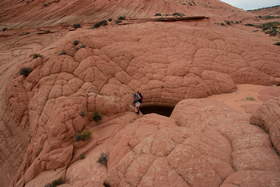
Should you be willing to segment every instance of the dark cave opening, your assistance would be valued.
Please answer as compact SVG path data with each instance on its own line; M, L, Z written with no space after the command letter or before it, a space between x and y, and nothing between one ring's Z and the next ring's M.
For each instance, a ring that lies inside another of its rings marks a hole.
M171 114L174 108L174 106L160 105L144 105L140 107L140 111L144 114L154 113L165 116L170 117Z

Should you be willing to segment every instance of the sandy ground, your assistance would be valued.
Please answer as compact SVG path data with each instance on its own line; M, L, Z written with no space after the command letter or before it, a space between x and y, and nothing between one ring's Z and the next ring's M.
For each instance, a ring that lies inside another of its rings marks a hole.
M273 97L277 96L277 92L280 93L280 87L272 86L253 85L247 84L242 84L237 86L237 90L233 93L225 94L210 96L209 98L221 101L226 104L230 106L238 111L243 112L250 114L254 113L263 102Z

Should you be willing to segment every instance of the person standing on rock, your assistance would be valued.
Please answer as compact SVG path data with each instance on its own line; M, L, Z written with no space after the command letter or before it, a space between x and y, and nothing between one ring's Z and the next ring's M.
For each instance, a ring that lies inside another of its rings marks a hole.
M141 113L140 108L141 105L143 101L143 96L138 90L137 92L133 94L133 100L134 98L133 104L135 108L135 112L138 114L139 114Z

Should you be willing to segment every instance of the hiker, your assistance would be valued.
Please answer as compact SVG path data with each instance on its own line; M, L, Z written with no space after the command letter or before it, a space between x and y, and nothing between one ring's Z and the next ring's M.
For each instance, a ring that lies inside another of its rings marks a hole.
M137 92L133 94L133 99L134 99L133 103L135 108L135 112L138 114L142 113L140 111L140 106L143 101L143 97L141 93L138 91Z

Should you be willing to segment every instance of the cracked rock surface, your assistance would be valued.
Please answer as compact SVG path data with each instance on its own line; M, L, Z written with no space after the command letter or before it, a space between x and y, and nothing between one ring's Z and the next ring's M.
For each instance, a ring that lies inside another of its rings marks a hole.
M117 17L121 12L120 7L126 7L128 16L151 17L155 11L183 11L186 2L192 16L205 11L205 16L210 16L210 20L183 22L150 22L132 23L125 25L110 25L96 29L81 28L73 32L62 26L56 26L60 13L68 12L71 7L85 7L86 1L77 6L77 1L69 1L69 5L61 8L62 0L51 4L44 9L60 7L54 20L47 15L42 19L50 19L52 32L38 36L38 30L33 29L9 30L0 36L3 41L0 45L0 84L0 179L2 186L27 187L43 186L61 177L66 179L65 187L76 187L103 186L104 182L114 186L174 186L199 187L210 186L235 187L240 186L253 187L264 186L275 187L280 186L279 129L279 100L280 66L280 51L278 46L272 45L272 39L261 33L252 32L249 28L241 25L221 26L214 23L223 19L218 13L225 12L227 18L244 19L252 19L252 15L214 0L203 2L198 0L196 5L190 5L188 1L159 1L136 1L132 4L127 1L95 1L77 15L84 14L91 7L102 10L106 4L107 10L99 19L108 14ZM139 89L144 95L144 104L176 106L170 118L154 114L139 116L133 113L131 107L133 93ZM37 1L20 1L25 4L19 7L23 12L29 6L31 12L24 14L16 15L11 19L9 10L3 11L2 23L10 23L15 27L35 25L38 12ZM85 141L77 141L77 135L83 132L91 132L91 137ZM97 162L103 152L108 156L108 162L105 166ZM19 74L20 70L27 67L32 69L31 73L25 76ZM96 112L102 115L102 120L98 122L93 121L93 116ZM7 1L2 1L2 8L5 10Z

